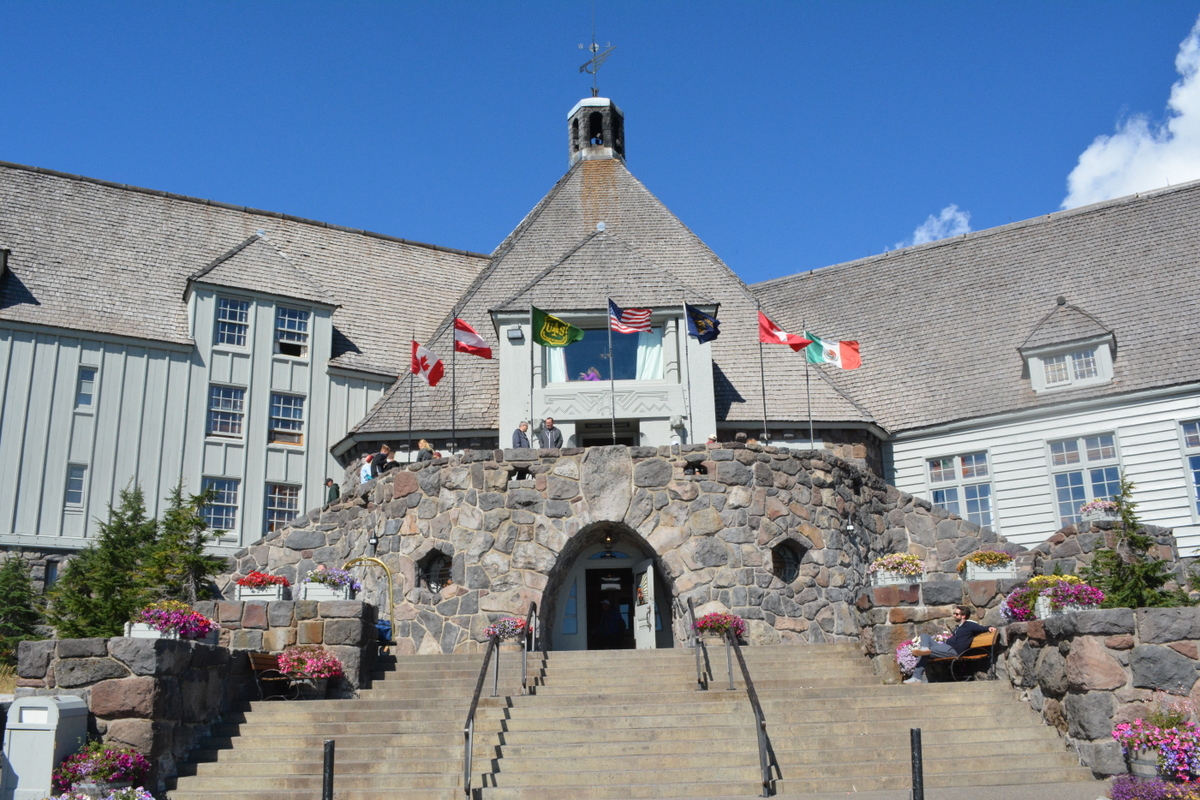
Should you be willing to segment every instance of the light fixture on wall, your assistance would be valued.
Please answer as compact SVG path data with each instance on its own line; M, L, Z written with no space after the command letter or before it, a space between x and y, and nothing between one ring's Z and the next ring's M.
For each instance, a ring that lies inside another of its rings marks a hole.
M844 522L843 531L848 534L853 534L855 531L855 526L853 521L851 517L847 517Z
M600 558L616 558L617 556L613 551L614 540L611 533L606 533L604 540L604 552L600 554Z

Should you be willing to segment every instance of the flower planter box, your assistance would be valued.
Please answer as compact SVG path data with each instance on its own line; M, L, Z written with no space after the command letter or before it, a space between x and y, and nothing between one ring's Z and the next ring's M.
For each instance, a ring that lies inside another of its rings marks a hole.
M1081 519L1086 522L1106 521L1115 522L1118 518L1116 514L1112 512L1100 511L1090 511L1081 514Z
M332 587L324 584L312 582L305 582L301 585L301 599L315 601L346 600L352 599L353 593L349 586L337 587Z
M240 601L276 601L288 599L290 587L275 584L260 588L237 586L236 599Z
M124 636L128 638L180 640L179 633L174 631L162 632L145 623L125 623ZM216 628L203 637L186 641L194 641L206 644L214 645L218 644L219 632Z
M317 700L321 699L325 699L328 686L328 678L300 678L292 680L293 685L298 691L298 695L299 699Z
M1069 613L1089 610L1094 607L1075 604L1065 605L1057 609L1052 608L1048 597L1042 596L1038 596L1035 602L1035 616L1039 619L1044 619Z
M71 788L72 792L84 795L95 800L100 800L105 797L118 790L130 788L133 784L127 781L121 782L108 782L98 781L96 782L82 782L73 784Z
M965 567L965 579L969 581L986 580L1014 579L1018 576L1015 561L1002 566L987 566L968 561Z
M1128 755L1130 774L1143 779L1149 779L1156 778L1158 773L1157 766L1159 753L1157 748L1132 750Z
M901 572L882 570L876 570L872 575L872 585L877 587L881 586L900 585L914 585L924 582L924 574L916 575L909 575Z

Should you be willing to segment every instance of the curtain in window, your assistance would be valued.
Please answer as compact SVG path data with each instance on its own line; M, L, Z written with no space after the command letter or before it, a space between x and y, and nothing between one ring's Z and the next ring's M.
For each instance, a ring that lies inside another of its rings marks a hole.
M650 333L638 333L636 380L650 380L661 379L663 375L663 336L661 328L654 328Z
M565 352L566 348L556 347L543 347L543 352L545 357L546 371L546 383L566 382L567 378Z

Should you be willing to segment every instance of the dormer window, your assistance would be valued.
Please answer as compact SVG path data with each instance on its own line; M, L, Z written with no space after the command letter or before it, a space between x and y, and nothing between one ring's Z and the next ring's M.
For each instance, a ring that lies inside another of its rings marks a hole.
M308 331L310 312L306 310L278 307L276 317L276 352L283 355L301 358L308 358Z
M1113 332L1092 315L1077 306L1068 304L1065 298L1061 296L1056 299L1055 309L1044 317L1034 328L1017 350L1024 360L1031 387L1037 394L1079 388L1107 383L1113 379L1113 361L1116 350L1116 338Z
M1107 383L1112 379L1111 335L1089 342L1070 345L1050 346L1024 350L1031 386L1036 394L1079 388Z
M1045 357L1042 361L1046 388L1053 388L1099 377L1097 365L1096 348L1082 350Z

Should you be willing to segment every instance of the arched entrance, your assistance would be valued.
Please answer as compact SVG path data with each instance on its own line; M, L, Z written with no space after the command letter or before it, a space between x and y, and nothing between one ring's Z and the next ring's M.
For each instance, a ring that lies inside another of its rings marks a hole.
M550 649L561 650L606 649L648 649L673 647L673 593L659 566L657 554L641 536L623 523L599 522L586 527L571 539L551 571L543 597L546 601L542 619Z

